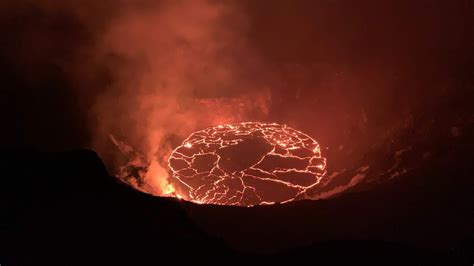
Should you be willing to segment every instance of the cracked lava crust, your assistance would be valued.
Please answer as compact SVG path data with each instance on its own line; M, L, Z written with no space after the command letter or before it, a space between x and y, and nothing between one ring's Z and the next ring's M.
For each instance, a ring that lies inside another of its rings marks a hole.
M246 122L242 123L221 125L193 133L178 147L173 151L169 159L170 183L175 187L177 196L197 203L248 206L264 204L283 203L295 200L309 188L317 185L325 173L326 159L321 157L320 146L315 140L303 133L287 126L273 123Z

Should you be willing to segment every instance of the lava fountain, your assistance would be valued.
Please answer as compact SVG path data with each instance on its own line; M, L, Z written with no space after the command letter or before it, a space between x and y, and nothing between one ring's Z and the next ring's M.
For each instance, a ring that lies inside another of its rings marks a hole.
M319 144L309 136L288 126L274 123L245 122L243 123L227 124L208 128L191 134L181 145L174 149L168 160L169 180L175 191L176 196L196 203L247 206L288 202L296 199L308 189L317 185L326 172L326 159L322 157Z

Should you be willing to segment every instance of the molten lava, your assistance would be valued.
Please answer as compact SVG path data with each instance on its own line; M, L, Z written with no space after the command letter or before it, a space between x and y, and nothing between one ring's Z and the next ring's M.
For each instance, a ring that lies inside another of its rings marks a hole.
M193 133L178 147L173 151L169 159L170 182L176 195L183 198L198 203L248 206L263 204L283 203L294 200L308 189L317 185L325 173L326 159L321 156L319 144L308 135L284 125L253 122L221 125Z

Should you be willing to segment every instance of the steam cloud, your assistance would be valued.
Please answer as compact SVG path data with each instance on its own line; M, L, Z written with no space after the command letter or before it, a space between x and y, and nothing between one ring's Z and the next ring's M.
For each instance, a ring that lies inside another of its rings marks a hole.
M92 147L114 168L124 163L112 145L108 135L113 135L115 143L127 146L141 155L130 159L134 165L142 165L144 161L153 162L149 169L161 187L167 171L160 168L175 145L195 130L222 123L264 119L268 115L271 93L261 80L263 67L260 59L250 46L247 38L248 20L237 3L207 0L179 1L172 0L158 1L141 0L137 1L60 1L42 0L17 3L4 3L4 10L9 10L19 16L28 16L23 13L32 12L40 29L26 29L17 39L25 38L23 42L35 42L34 48L42 51L35 56L31 56L34 51L29 48L17 53L15 60L22 67L39 70L42 63L52 61L65 71L82 108L87 107L87 121ZM68 35L54 31L72 30L77 41L54 37Z
M118 15L105 30L97 45L95 57L98 61L106 62L113 71L114 78L111 86L98 96L93 108L93 113L97 114L97 123L95 148L104 143L103 136L114 133L143 153L147 160L151 162L147 185L152 185L151 191L159 193L167 176L163 163L172 149L173 139L181 139L194 130L222 123L262 118L267 115L270 98L269 91L257 83L255 77L261 67L258 59L248 46L245 35L246 27L246 20L236 6L220 2L201 0L203 1L165 1L155 4L127 7L127 12Z

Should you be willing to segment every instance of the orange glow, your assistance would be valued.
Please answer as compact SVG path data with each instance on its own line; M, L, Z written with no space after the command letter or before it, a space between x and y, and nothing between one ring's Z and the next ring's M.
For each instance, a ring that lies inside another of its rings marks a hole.
M171 195L175 193L175 189L173 185L171 184L166 184L164 188L163 189L163 194L166 195Z

